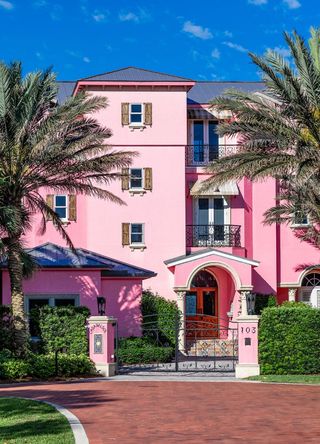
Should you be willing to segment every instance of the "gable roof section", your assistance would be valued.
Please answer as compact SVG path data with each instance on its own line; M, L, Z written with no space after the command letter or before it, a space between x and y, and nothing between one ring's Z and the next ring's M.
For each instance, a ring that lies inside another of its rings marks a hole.
M190 89L187 95L189 105L196 104L207 104L213 99L222 95L226 90L231 89L236 89L245 92L253 93L254 92L261 92L265 87L264 82L216 82L202 81L200 82L196 82L194 86Z
M240 256L232 254L219 250L210 248L199 251L190 254L177 257L164 261L165 264L170 267L182 264L213 255L223 258L231 259L231 260L253 266L259 266L260 262Z
M85 78L79 79L79 81L122 81L135 82L133 81L142 82L185 82L185 81L189 82L194 80L177 76L144 69L135 67L127 67L121 69L104 73L97 75L92 76Z
M98 269L102 270L102 276L111 277L148 278L157 275L154 272L127 264L82 248L75 248L76 254L69 248L60 246L49 242L26 250L34 259L39 268L52 269L60 268L75 269ZM7 268L7 260L3 260L0 264L0 268Z

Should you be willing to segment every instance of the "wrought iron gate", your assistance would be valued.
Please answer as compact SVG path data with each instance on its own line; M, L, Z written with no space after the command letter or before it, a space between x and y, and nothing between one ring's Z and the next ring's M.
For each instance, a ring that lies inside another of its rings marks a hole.
M142 339L117 339L116 355L119 373L152 372L211 372L212 374L233 373L237 362L238 346L236 325L230 328L228 321L208 316L199 317L182 323L178 318L160 318L156 315L151 315L144 318L142 326Z

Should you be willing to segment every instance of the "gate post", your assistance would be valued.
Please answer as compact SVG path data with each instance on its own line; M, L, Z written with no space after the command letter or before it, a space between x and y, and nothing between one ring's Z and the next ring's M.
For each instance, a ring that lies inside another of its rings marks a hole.
M260 374L260 366L258 362L258 328L259 316L253 315L243 315L237 318L238 328L238 364L236 364L235 374L236 378L246 378L250 376L256 376Z
M111 317L103 316L91 316L88 320L89 342L89 357L94 363L96 368L102 375L107 377L114 376L116 372L115 351L115 337L116 319Z

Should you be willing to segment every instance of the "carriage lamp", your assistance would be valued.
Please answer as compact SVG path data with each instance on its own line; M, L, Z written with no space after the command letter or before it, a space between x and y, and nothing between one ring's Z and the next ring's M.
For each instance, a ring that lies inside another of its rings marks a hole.
M247 311L248 315L254 315L255 313L255 308L256 294L254 293L249 292L247 295Z
M98 314L101 316L104 316L105 314L105 308L106 302L105 297L101 296L98 296L97 299L98 310Z

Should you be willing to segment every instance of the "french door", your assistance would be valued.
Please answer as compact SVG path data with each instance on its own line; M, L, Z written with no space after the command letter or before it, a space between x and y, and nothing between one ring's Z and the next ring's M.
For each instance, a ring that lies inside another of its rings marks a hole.
M226 203L224 198L220 197L202 197L197 199L196 206L196 215L197 235L198 235L197 242L199 246L210 246L216 243L224 242L225 238L225 231L224 227L225 223L225 215Z

